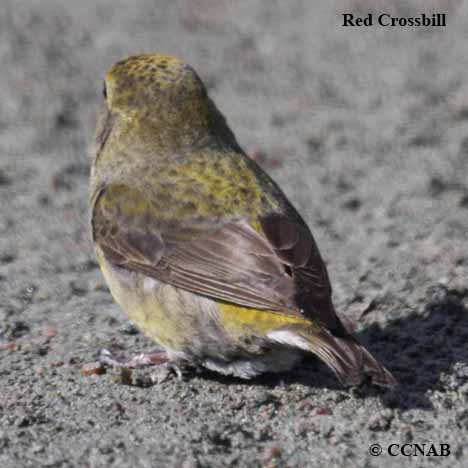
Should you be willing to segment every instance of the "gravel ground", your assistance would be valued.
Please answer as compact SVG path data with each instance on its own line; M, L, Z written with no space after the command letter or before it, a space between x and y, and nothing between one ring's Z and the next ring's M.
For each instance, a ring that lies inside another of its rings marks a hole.
M369 1L313 2L309 0L196 1L105 0L66 2L55 0L2 0L0 11L0 467L317 467L467 466L468 392L468 77L468 7L463 1ZM197 69L247 152L259 161L282 186L310 224L329 268L337 309L356 324L356 333L395 375L402 387L396 393L372 387L342 389L328 370L313 359L296 372L249 381L223 378L211 373L188 372L183 381L162 373L154 384L148 372L83 376L82 370L104 346L123 354L152 349L154 345L131 326L123 312L113 303L96 264L89 239L86 210L90 147L103 74L112 63L132 53L159 51L182 57ZM415 15L422 11L447 13L446 28L342 28L341 13ZM451 445L448 457L390 457L386 448L391 444L418 443ZM369 447L377 442L384 448L381 457L371 457Z

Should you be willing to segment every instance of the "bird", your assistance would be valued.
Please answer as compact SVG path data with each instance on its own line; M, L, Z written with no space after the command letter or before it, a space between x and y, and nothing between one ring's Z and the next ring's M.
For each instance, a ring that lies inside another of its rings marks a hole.
M192 366L249 380L264 373L286 372L301 365L304 359L314 355L328 366L343 385L358 385L366 380L383 387L395 387L396 379L359 341L335 311L328 272L310 229L280 188L266 172L244 152L196 71L182 59L158 53L130 56L114 64L105 75L102 104L97 121L90 179L89 206L91 232L97 259L112 296L127 314L132 323L159 346L159 350L124 360L116 358L107 350L101 355L102 363L133 368L147 365Z

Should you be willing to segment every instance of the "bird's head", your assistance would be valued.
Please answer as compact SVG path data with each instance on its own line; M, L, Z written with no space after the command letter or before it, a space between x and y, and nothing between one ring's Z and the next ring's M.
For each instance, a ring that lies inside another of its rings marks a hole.
M100 154L107 140L111 147L127 148L125 153L138 155L179 153L187 149L224 146L237 147L237 143L224 118L207 94L205 86L193 68L181 60L171 56L156 53L132 56L118 62L109 69L104 79L104 94L105 104L98 121L98 127L96 135L97 149L96 154ZM129 151L138 147L140 151Z
M174 57L160 54L145 54L130 57L118 62L110 68L106 75L104 83L104 95L108 106L111 112L127 114L144 112L148 113L160 111L164 108L169 113L187 107L187 104L201 104L208 99L205 87L195 71L189 65Z

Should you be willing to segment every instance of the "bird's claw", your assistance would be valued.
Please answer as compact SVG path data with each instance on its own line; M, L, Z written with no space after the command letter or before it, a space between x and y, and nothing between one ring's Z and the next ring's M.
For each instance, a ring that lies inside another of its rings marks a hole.
M156 369L161 372L155 372L149 377L153 383L161 383L168 379L170 372L174 373L178 381L183 380L183 372L180 366L175 362L170 360L166 352L164 351L159 351L147 353L140 353L128 359L120 359L114 356L112 352L107 349L102 349L99 354L98 360L103 366L117 368L123 371L128 371L131 369L139 369L152 366L158 368Z

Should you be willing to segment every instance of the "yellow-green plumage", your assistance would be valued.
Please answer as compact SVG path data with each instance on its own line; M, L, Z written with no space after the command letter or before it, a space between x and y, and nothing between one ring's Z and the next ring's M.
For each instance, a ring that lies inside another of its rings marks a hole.
M154 54L131 57L114 65L105 77L106 102L98 122L94 162L91 177L91 221L98 259L113 296L139 328L163 347L170 359L183 360L229 374L250 377L266 371L282 371L297 365L303 352L315 353L331 367L342 381L357 382L367 372L377 384L392 385L394 379L343 327L333 308L327 272L309 229L278 187L241 149L225 120L207 94L204 85L191 67L176 58Z
M271 194L265 193L255 175L243 160L235 160L236 155L225 152L206 151L202 153L195 153L193 158L187 161L168 162L161 164L143 165L141 178L138 187L132 190L142 194L138 201L130 197L126 197L126 209L135 212L150 210L159 217L182 219L197 216L211 217L248 216L254 219L263 213L278 208L278 203ZM112 191L106 199L106 203L112 204L114 199L118 200L128 189L123 183L132 184L131 176L122 175L122 185L115 185ZM170 203L174 199L178 200L178 204Z

